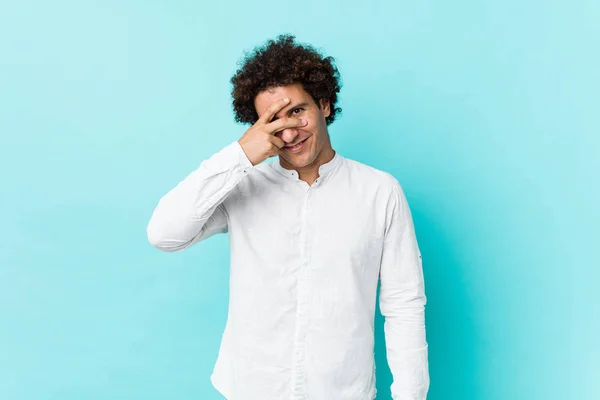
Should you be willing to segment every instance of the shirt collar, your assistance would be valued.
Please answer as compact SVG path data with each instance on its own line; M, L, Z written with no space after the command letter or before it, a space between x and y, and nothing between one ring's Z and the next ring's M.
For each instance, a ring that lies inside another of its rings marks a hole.
M329 173L335 169L335 167L341 163L343 158L338 152L334 150L334 157L329 161L323 164L319 168L319 181L323 177L327 176ZM292 179L299 180L298 172L294 169L287 169L282 166L279 159L278 159L270 163L271 166L280 173L285 176Z

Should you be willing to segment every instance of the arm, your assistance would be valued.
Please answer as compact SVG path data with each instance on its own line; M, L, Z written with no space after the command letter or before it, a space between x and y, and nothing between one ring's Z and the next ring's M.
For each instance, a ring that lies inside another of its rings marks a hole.
M217 233L224 233L228 231L226 211L222 203L236 186L250 171L253 166L237 140L202 162L199 168L194 171L160 199L147 226L147 236L151 245L163 251L178 251L186 248Z
M387 358L393 377L393 383L391 387L392 398L396 400L425 400L429 387L428 354L428 345L426 341L424 312L426 301L421 256L416 237L411 214L407 201L398 181L394 179L394 189L387 208L385 237L380 272L380 310L385 319L384 328L387 352Z

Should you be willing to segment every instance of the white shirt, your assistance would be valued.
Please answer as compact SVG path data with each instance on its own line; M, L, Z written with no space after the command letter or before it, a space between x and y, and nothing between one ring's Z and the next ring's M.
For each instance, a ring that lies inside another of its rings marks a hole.
M388 362L393 376L392 393L394 399L425 400L429 386L428 358L424 314L426 300L420 253L408 204L399 182L391 174L341 156L337 151L333 159L319 167L319 176L312 186L299 179L297 171L283 168L278 161L252 164L236 140L202 162L198 168L160 199L147 227L148 241L163 251L183 250L215 234L228 232L231 250L229 311L217 360L211 379L215 388L229 400L272 400L293 399L328 400L371 400L375 397L374 320L377 286L380 278L380 308L385 320L384 328Z

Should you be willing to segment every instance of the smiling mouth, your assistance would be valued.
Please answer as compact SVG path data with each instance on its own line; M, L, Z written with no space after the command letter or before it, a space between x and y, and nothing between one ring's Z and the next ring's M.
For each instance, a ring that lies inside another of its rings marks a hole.
M293 146L286 146L287 149L293 150L297 149L305 143L308 138L307 138Z

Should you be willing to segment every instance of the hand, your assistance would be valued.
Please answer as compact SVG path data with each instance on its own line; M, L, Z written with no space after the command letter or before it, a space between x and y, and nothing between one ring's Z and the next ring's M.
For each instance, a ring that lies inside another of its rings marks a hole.
M289 117L280 118L272 122L271 121L275 114L289 103L289 99L285 98L274 102L256 122L253 126L250 127L238 141L246 155L254 166L273 156L279 155L279 150L287 144L283 140L275 135L275 133L284 129L302 126L306 125L306 121L299 118Z

